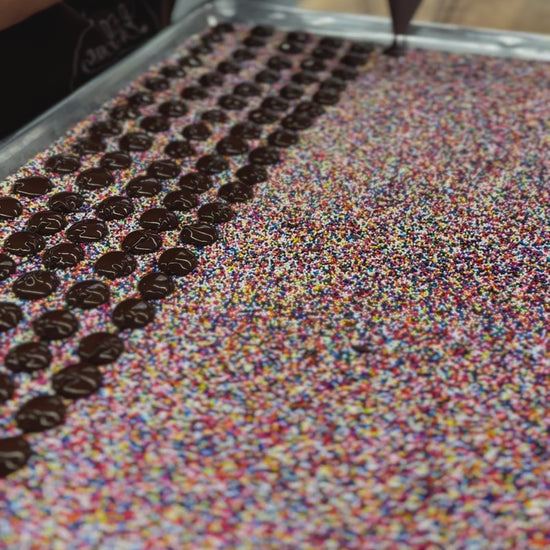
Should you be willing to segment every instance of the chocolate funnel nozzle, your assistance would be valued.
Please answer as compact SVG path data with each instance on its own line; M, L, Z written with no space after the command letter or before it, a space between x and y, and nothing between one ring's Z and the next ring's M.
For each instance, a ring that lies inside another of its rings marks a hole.
M405 35L407 32L409 24L416 10L421 2L421 0L389 0L394 32L397 35Z

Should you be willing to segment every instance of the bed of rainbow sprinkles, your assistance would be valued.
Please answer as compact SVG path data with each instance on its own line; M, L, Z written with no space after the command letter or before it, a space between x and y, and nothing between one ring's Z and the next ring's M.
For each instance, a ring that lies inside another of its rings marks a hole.
M550 547L549 357L550 257L550 64L539 62L411 50L405 58L389 58L367 44L258 27L222 24L192 38L4 182L0 189L0 547L14 549L374 549L378 550L531 549Z

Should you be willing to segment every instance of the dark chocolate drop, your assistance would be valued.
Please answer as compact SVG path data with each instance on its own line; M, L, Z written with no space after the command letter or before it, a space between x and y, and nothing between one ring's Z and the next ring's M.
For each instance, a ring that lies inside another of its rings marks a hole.
M197 214L199 221L213 224L229 222L233 217L234 213L231 207L221 202L214 202L210 203L207 203L200 207Z
M186 174L179 179L179 185L181 189L192 193L201 194L209 190L213 185L213 181L211 177L203 173L195 172L191 172Z
M126 187L126 194L130 197L134 198L141 197L152 197L158 194L162 190L162 186L160 182L157 178L150 176L137 176L131 180Z
M30 176L16 180L12 188L12 193L27 197L36 197L44 195L51 191L52 187L52 183L47 177L41 176ZM75 170L81 165L78 162L78 166Z
M102 152L106 149L106 146L99 135L93 135L92 136L80 139L73 147L74 151L79 155L96 154Z
M209 126L204 123L201 122L187 125L182 131L182 135L189 140L199 141L203 141L209 138L212 132Z
M343 56L340 60L343 65L351 67L359 67L363 65L367 62L368 58L365 56L357 54L350 53Z
M164 273L160 272L152 272L143 276L138 283L138 289L142 298L145 300L156 300L165 298L173 292L175 288L175 286L171 278Z
M45 241L43 237L33 232L25 231L13 233L6 238L3 245L5 251L18 257L33 256L45 248Z
M109 114L112 119L117 121L128 120L132 120L137 119L140 115L140 111L136 107L129 105L120 105L115 107L111 110Z
M79 324L75 316L69 310L57 310L46 312L33 321L33 329L36 335L43 340L47 341L64 339L72 335L78 330Z
M203 65L202 60L197 56L193 55L189 55L178 59L177 63L181 66L186 67L198 67Z
M262 125L266 124L270 124L276 122L279 116L278 113L264 109L255 109L249 112L248 117L251 122Z
M157 251L162 245L162 239L160 235L151 231L143 230L137 230L129 233L123 240L121 246L122 249L127 252L136 255L140 255L149 254Z
M328 89L322 89L315 93L312 100L322 105L334 105L339 102L340 97L338 92L334 90Z
M248 152L249 148L248 144L245 140L238 136L230 135L230 136L223 138L217 143L216 148L217 152L223 155L235 156L244 154Z
M358 71L351 67L341 66L336 68L332 71L332 75L337 78L344 81L355 80L358 76Z
M204 174L211 175L217 174L225 171L229 169L229 164L226 159L222 156L213 154L214 155L206 155L202 157L197 161L196 165L196 169L200 172Z
M119 146L121 150L129 151L140 152L148 150L152 145L153 141L151 137L144 133L140 132L133 132L123 135L119 142Z
M45 166L46 170L60 174L72 173L76 171L80 168L80 163L79 158L73 155L63 154L59 154L51 157L46 161Z
M164 152L172 158L186 158L194 156L198 153L190 142L181 140L171 142L165 147Z
M18 427L25 433L32 432L41 432L52 428L62 424L65 418L66 409L61 398L57 396L47 395L40 395L27 401L17 412L15 416L15 420Z
M234 110L236 111L244 109L247 105L246 100L241 97L231 94L227 95L219 97L218 103L221 107L227 110Z
M349 50L350 53L354 53L364 55L366 55L374 51L374 46L372 43L364 42L354 42L351 46Z
M182 78L186 76L186 72L184 68L180 66L176 65L166 65L160 69L160 73L164 76L168 78Z
M154 133L164 132L170 130L170 124L169 119L161 115L152 115L146 117L142 120L140 124L140 128L149 132Z
M0 478L6 477L10 474L20 469L26 465L32 453L30 445L26 442L24 438L20 436L16 436L14 437L8 437L0 439Z
M184 225L180 234L180 241L184 244L191 244L197 246L207 246L216 242L220 237L216 228L208 223L193 223L188 225Z
M171 211L185 212L192 209L198 205L198 199L196 195L182 189L170 192L164 197L163 202L164 206Z
M145 87L152 91L163 91L168 89L170 85L169 81L163 77L147 77L144 83Z
M52 360L52 355L46 343L42 342L26 342L18 345L10 349L5 357L4 364L6 368L15 373L23 372L28 373L33 373L44 369L48 367Z
M47 249L46 249L42 255L42 262L44 267L49 270L62 269L66 269L74 267L80 263L84 258L84 252L81 247L70 242L62 242Z
M295 42L284 42L279 45L279 50L285 54L288 54L293 55L301 53L304 49L303 45L300 44Z
M327 36L322 38L319 42L320 46L332 49L336 49L340 48L343 44L345 42L341 38Z
M276 71L268 69L264 69L258 73L255 77L255 81L259 83L272 84L277 82L282 76Z
M319 78L312 72L306 71L302 71L294 74L291 77L292 82L301 85L309 85L318 82Z
M222 124L226 123L229 119L227 115L223 110L219 109L213 109L205 111L201 114L201 119L209 123L214 124Z
M224 74L238 74L241 70L241 66L233 61L229 60L225 60L220 62L217 66L217 71L218 71Z
M231 54L231 55L234 60L238 62L247 61L254 59L256 56L253 50L252 50L245 48L240 48L236 50Z
M98 242L105 238L108 234L108 229L105 223L101 220L93 218L85 219L72 225L66 232L67 238L73 242L79 243Z
M334 49L321 46L317 46L311 53L312 57L323 60L326 60L334 58L336 54L336 52Z
M224 41L224 39L223 34L215 31L213 31L206 34L201 37L201 41L206 44L210 44L211 45L219 43Z
M303 96L304 91L301 87L291 83L281 88L280 92L280 96L288 100L297 99Z
M252 164L267 165L274 165L280 163L280 156L279 151L277 148L270 146L262 146L252 150L249 156L249 159Z
M321 59L312 57L304 60L300 63L300 67L305 71L312 72L318 72L322 71L326 69L326 65Z
M280 55L275 55L270 58L267 63L267 66L271 69L275 71L279 71L289 69L292 67L292 61L288 57Z
M322 115L326 110L319 104L314 102L306 101L300 103L295 107L294 112L296 114L304 114L310 117L314 118Z
M134 211L134 207L132 201L128 198L121 196L112 196L105 199L98 204L95 209L96 216L101 219L107 221L124 219L131 215Z
M62 230L67 224L65 216L61 213L54 211L41 211L32 215L27 222L27 230L44 236L53 235Z
M245 97L251 97L260 96L262 93L262 88L256 84L252 82L243 82L238 84L234 88L233 93L238 96Z
M298 134L289 130L282 128L284 129L276 129L273 133L269 135L268 140L269 145L277 147L286 148L297 144L299 140Z
M137 265L136 261L133 256L125 252L119 251L112 251L104 254L94 263L94 270L97 274L105 277L111 280L128 276L136 269Z
M288 101L279 97L274 96L265 98L261 105L261 109L266 109L272 111L280 112L284 111L288 109L289 105Z
M346 88L346 82L335 77L329 77L320 84L320 90L329 90L337 92L343 92Z
M6 373L0 372L0 404L6 403L8 401L12 398L15 388L15 384L13 380L12 376Z
M0 281L7 279L10 275L14 274L16 270L16 265L14 261L11 257L4 253L0 253Z
M309 41L311 37L308 33L301 31L290 31L287 35L287 40L292 42L296 42L304 44Z
M217 72L210 72L202 75L199 79L199 83L204 87L218 87L224 85L224 77L221 73Z
M292 113L284 117L280 124L287 129L295 131L307 129L313 125L314 119L310 116L304 113Z
M106 154L101 158L100 163L101 167L110 170L119 170L126 169L130 167L132 163L132 157L127 153L120 151L114 151Z
M167 231L177 229L179 224L178 219L175 213L165 208L151 208L151 209L144 211L140 217L139 222L140 226L146 229L159 232Z
M68 306L84 310L94 309L109 302L110 296L109 287L102 282L97 280L86 280L75 284L68 290L65 296L65 300Z
M0 220L9 220L14 219L21 215L23 208L20 202L16 199L12 197L0 197Z
M235 29L234 25L230 22L220 22L213 27L213 31L217 33L228 34L232 33L236 30Z
M59 285L59 280L52 272L40 270L35 270L24 274L17 278L12 287L13 292L18 298L30 300L36 300L48 296L54 292Z
M102 189L113 185L115 180L110 172L106 169L102 167L95 167L83 171L78 175L75 181L78 187L87 190L93 190Z
M263 167L256 165L245 165L236 171L236 176L239 180L248 185L255 185L255 184L267 181L268 177L268 173Z
M208 44L202 43L203 44L198 44L193 47L192 46L189 50L192 54L197 55L208 54L213 52L213 48Z
M152 94L148 92L139 92L135 93L127 98L129 104L133 106L144 106L152 104L154 102L154 98Z
M189 86L184 88L181 94L181 98L189 100L200 100L205 99L209 97L208 91L202 87L196 86Z
M152 306L144 300L135 298L129 298L119 303L115 308L112 315L112 320L121 330L142 328L154 320L154 310Z
M16 327L23 318L23 313L21 309L17 304L10 302L0 302L0 333L6 332Z
M251 29L250 34L255 36L264 37L264 38L272 36L275 32L273 27L265 25L257 25Z
M237 124L230 129L230 135L240 137L246 140L249 139L256 139L260 138L262 134L262 127L249 121Z
M102 138L106 137L117 136L122 132L122 127L119 123L112 120L101 120L103 121L97 122L90 127L90 135L96 137ZM129 116L124 118L130 118Z
M166 250L162 253L158 259L157 263L160 270L166 274L179 277L187 275L195 269L198 263L196 257L186 248L177 247ZM200 246L204 244L210 244L218 238L217 232L215 228L206 224L195 224L194 229L188 229L192 226L187 226L186 235L187 240L193 239L196 241L187 244L197 244L197 239L202 239ZM202 237L196 230L201 231L201 229L196 226L202 226Z
M103 379L102 374L96 365L76 364L64 368L53 375L52 380L52 387L55 393L60 396L69 399L77 399L87 397L98 391L102 385Z
M253 198L253 187L240 182L231 182L221 186L218 192L218 196L222 199L230 203L240 203L245 202Z
M167 159L162 159L154 161L148 166L147 171L147 175L157 178L161 180L167 179L171 179L177 177L180 173L180 169L179 165L175 162L171 160Z
M97 332L84 337L80 342L77 351L78 355L82 361L96 365L102 365L111 363L117 360L124 350L124 345L122 340L116 335L105 332Z
M251 48L259 48L265 46L265 42L261 37L253 36L254 35L246 37L243 41L243 43L246 47Z
M76 192L64 191L54 194L48 201L48 205L51 210L63 213L71 213L80 211L84 203L84 197Z
M175 118L183 116L188 112L188 107L184 102L175 100L171 100L165 102L160 105L158 109L159 113L165 117L170 117Z

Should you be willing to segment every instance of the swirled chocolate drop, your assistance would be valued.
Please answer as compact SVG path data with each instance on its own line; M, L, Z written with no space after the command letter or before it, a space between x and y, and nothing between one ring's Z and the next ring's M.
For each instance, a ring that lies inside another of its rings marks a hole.
M236 50L231 54L231 55L234 60L238 62L246 61L254 59L256 56L254 52L253 51L246 48L240 48Z
M13 233L6 238L3 245L5 251L18 257L33 256L45 248L45 241L43 237L33 232L25 231Z
M181 132L183 136L189 140L203 141L209 138L212 132L209 126L204 123L200 122L186 126Z
M163 91L168 89L170 85L169 81L165 77L149 77L145 79L144 86L152 91Z
M75 316L67 310L57 310L46 312L33 321L33 329L36 335L42 339L47 341L64 339L72 335L78 330L79 324Z
M12 377L9 374L0 372L0 404L6 403L8 401L12 398L15 388L15 384Z
M127 252L136 255L143 255L152 253L158 251L162 245L162 239L160 235L151 231L143 230L137 230L129 233L123 240L121 246L122 249Z
M324 114L325 110L322 106L317 103L312 102L308 101L305 101L298 104L294 109L294 113L299 114L305 114L311 117L316 117L320 116Z
M287 35L287 39L288 41L300 43L304 44L309 41L311 37L309 34L302 31L290 31Z
M204 87L218 87L224 85L224 77L221 73L217 72L210 72L202 75L199 79L199 83Z
M284 53L287 54L293 55L301 53L304 49L303 45L299 43L293 42L284 42L279 45L279 50Z
M301 87L291 83L286 85L280 89L279 94L284 98L288 100L297 99L303 96L304 91Z
M167 159L163 159L154 161L148 166L147 171L147 175L163 180L166 179L171 179L177 177L180 173L180 168L178 164L171 160Z
M41 196L50 192L52 188L52 184L49 178L42 176L29 176L16 180L12 188L12 193L27 197L36 197ZM81 165L80 165L75 170Z
M106 137L117 136L122 132L122 128L119 123L112 120L102 120L90 126L90 135L96 138L102 138Z
M204 121L209 122L212 124L223 124L229 120L229 117L220 109L212 109L205 111L201 114L201 120L206 120Z
M336 55L336 51L334 49L321 46L317 46L319 47L314 48L311 53L312 57L323 60L333 59Z
M326 64L322 60L317 58L312 57L304 60L300 63L300 67L305 71L312 72L318 72L322 71L326 69Z
M100 166L106 169L113 170L119 170L126 169L130 167L132 163L132 157L127 153L120 151L114 151L106 154L101 158L100 162Z
M26 442L24 438L20 436L16 436L14 437L8 437L0 439L0 478L6 477L10 474L20 469L26 465L32 453L30 445Z
M339 102L340 97L338 92L334 90L328 89L322 89L315 93L312 100L322 105L334 105Z
M16 327L23 318L23 313L21 309L17 304L10 302L0 302L0 333L6 332Z
M203 65L203 63L200 57L193 55L189 55L179 58L177 62L180 66L187 67L198 67Z
M59 280L52 272L40 270L35 270L22 275L13 283L12 290L18 298L29 300L36 300L50 295L59 287Z
M224 74L238 74L241 70L241 66L233 61L229 60L221 61L217 66L216 70Z
M164 197L163 202L164 206L171 211L185 212L192 209L198 205L198 199L196 195L184 190L177 190L169 193Z
M241 97L235 95L229 94L230 95L225 95L219 98L218 103L221 107L227 110L235 110L235 111L244 109L247 106L247 102Z
M80 342L77 351L78 355L82 361L96 365L102 365L111 363L117 360L124 350L124 346L123 342L117 335L106 332L97 332L84 337Z
M194 156L197 154L196 150L190 142L181 140L171 142L165 147L164 152L172 158L186 158Z
M52 428L62 424L65 418L66 409L61 398L57 396L47 395L40 395L29 400L19 408L15 416L16 423L20 430L26 433L31 432L41 432Z
M71 213L80 211L84 203L84 197L78 193L65 191L54 194L48 201L48 207L52 210L63 213Z
M358 71L351 67L341 66L336 68L331 72L334 77L344 81L355 80L358 76Z
M276 71L268 69L264 69L258 73L255 77L255 81L259 83L270 84L276 83L282 76Z
M256 139L260 138L262 134L262 130L260 126L249 121L245 121L247 122L239 123L232 127L230 131L230 135L239 137L245 139Z
M294 74L291 77L292 82L301 85L309 85L318 82L319 78L313 73L308 71L302 71Z
M158 259L157 264L159 269L166 274L179 277L187 275L195 269L198 263L196 257L186 248L177 247L166 250L162 253ZM216 229L209 225L206 229L208 234L202 237L210 240L205 244L210 244L215 241L218 237ZM185 235L191 235L193 231L188 231ZM206 224L194 224L197 225L206 226ZM191 244L197 244L194 242Z
M47 249L46 249L42 255L42 263L45 268L51 270L72 268L79 264L84 258L84 252L80 246L69 242L62 242Z
M4 364L6 368L15 373L23 372L28 373L35 373L48 367L52 360L52 355L46 343L34 341L20 344L10 349L5 357Z
M109 302L110 298L110 294L109 287L102 282L97 280L88 280L76 283L67 291L65 298L66 304L70 307L86 310L94 309ZM116 277L109 277L113 279Z
M128 183L126 187L126 194L130 197L134 198L141 197L152 197L158 194L162 190L162 186L160 182L157 178L150 176L137 176Z
M292 67L292 61L286 57L281 55L275 55L270 58L267 63L267 66L271 69L275 71L279 71L289 69Z
M143 276L138 283L138 289L142 298L145 300L156 300L165 298L173 292L175 288L175 286L171 278L162 272L152 272Z
M213 185L213 181L211 177L205 174L197 172L191 172L186 174L179 179L179 185L182 190L187 191L192 193L201 194L209 190Z
M312 126L314 122L314 119L308 115L303 113L291 113L282 119L281 124L284 127L290 130L297 131L306 129Z
M261 125L275 123L278 119L278 113L264 109L255 109L250 111L248 115L249 120L253 123Z
M55 393L60 396L69 399L77 399L89 396L98 391L102 385L103 379L102 374L96 365L76 364L64 368L53 375L52 380L52 387Z
M76 171L80 168L80 160L76 156L65 154L58 154L51 157L46 161L45 166L46 170L50 171L55 173L62 174L72 173Z
M281 112L287 110L289 106L289 102L284 99L276 96L271 96L264 99L261 105L261 109L266 109L272 111Z
M253 198L253 188L250 186L240 182L231 182L221 186L218 192L218 197L230 203L240 203L245 202Z
M159 113L165 117L170 117L175 118L183 116L188 113L188 106L184 102L175 100L171 100L165 102L160 105L158 109Z
M243 82L238 84L234 88L233 93L238 96L245 97L254 97L259 96L263 93L261 87L256 84L252 82Z
M166 65L160 69L160 73L167 78L182 78L186 76L186 72L184 68L180 66L176 65Z
M128 198L121 196L113 196L105 199L98 204L95 209L96 216L104 221L119 220L124 219L131 215L134 211L134 207L132 201Z
M153 142L152 138L146 134L141 132L133 132L126 134L120 139L119 144L120 149L127 151L141 152L150 149Z
M210 44L210 45L219 43L224 41L224 39L223 34L213 31L206 34L201 37L201 41L206 44Z
M239 180L248 185L255 185L255 184L267 181L268 177L268 173L262 166L254 165L246 165L242 167L236 172L236 176Z
M337 92L343 92L346 88L346 84L344 81L334 77L330 77L323 81L320 85L320 90L331 90Z
M144 300L135 298L129 298L119 303L115 308L112 315L112 320L121 330L142 328L154 320L155 315L153 307Z
M280 155L278 149L274 147L270 146L262 146L255 149L250 153L249 158L250 162L254 164L267 165L272 165L280 163Z
M192 54L197 55L209 54L213 52L213 48L209 44L203 43L194 46L189 49L189 50Z
M16 199L12 197L0 197L0 220L9 220L14 219L21 215L23 208L20 202Z
M83 171L78 175L75 181L78 187L87 190L94 190L101 189L113 185L115 180L110 172L106 169L102 167L95 167Z
M359 67L363 65L367 62L367 57L358 54L348 53L341 58L340 61L341 64L351 67Z
M344 42L341 38L327 36L322 38L319 42L320 46L332 49L336 49L340 48L343 44Z
M180 233L180 241L185 244L194 245L200 247L211 245L219 239L219 235L217 229L208 223L196 223L194 224L190 224L183 227Z
M133 120L137 119L140 115L140 111L136 107L129 105L120 105L115 107L111 110L109 114L112 119L117 121L126 120Z
M170 124L169 119L161 115L152 115L146 117L141 121L140 126L143 130L154 133L164 132L170 130Z
M197 161L196 165L196 169L200 172L208 175L212 175L220 173L229 169L229 164L223 156L213 154L211 155L206 155L202 157Z
M252 35L266 38L272 36L275 32L273 27L264 25L257 25L251 29L250 34Z
M230 136L223 138L217 143L216 148L217 152L223 155L235 156L244 154L248 152L249 148L248 144L245 140L238 136L230 135Z
M268 137L268 141L269 145L282 148L286 148L297 144L299 140L298 134L289 130L285 129L278 129L271 133Z
M100 136L92 135L92 136L80 139L73 147L73 150L79 155L84 155L100 153L106 149L106 145L102 140Z
M57 233L63 229L67 224L66 217L61 213L47 210L45 211L41 211L34 214L30 217L27 223L27 230L44 236L52 235Z
M80 243L98 242L105 238L108 234L108 229L105 223L98 219L91 218L89 219L85 219L72 225L66 232L67 238L73 242Z
M11 257L4 253L0 253L0 282L6 279L16 271L16 267L15 263Z
M139 222L140 226L148 230L160 232L172 230L178 228L179 222L175 213L165 208L151 208L151 209L144 211L140 217Z
M133 273L137 266L135 258L130 254L118 250L114 250L111 252L107 252L98 258L94 266L94 270L97 274L107 278L108 279L119 279L122 277L126 277L132 273Z
M201 100L205 99L209 97L208 91L202 87L196 86L189 86L184 88L181 94L181 98L189 100Z
M129 104L133 106L144 106L152 104L154 102L154 98L152 94L148 92L142 91L143 92L138 92L131 95L127 98Z
M251 35L246 37L245 38L242 42L246 47L251 48L259 48L265 46L265 41L260 37L255 36Z
M197 213L199 221L213 224L229 222L233 217L234 213L231 207L221 202L214 202L210 203L207 203L200 207Z

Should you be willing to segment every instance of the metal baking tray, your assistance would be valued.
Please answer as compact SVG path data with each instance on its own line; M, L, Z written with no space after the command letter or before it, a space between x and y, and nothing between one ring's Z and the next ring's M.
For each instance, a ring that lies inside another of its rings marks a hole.
M364 15L312 11L299 8L295 0L182 0L177 3L173 15L173 24L132 54L79 89L23 128L0 143L0 179L4 178L63 135L73 126L97 109L133 79L143 73L151 65L164 59L173 48L208 25L225 20L250 24L268 24L285 29L299 29L322 35L334 35L386 45L390 44L393 37L391 21L387 18ZM550 61L550 36L536 34L471 28L429 23L412 23L407 41L409 47L461 53Z

